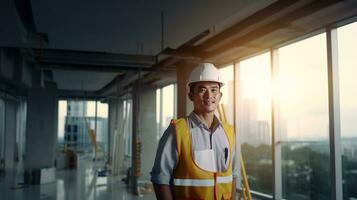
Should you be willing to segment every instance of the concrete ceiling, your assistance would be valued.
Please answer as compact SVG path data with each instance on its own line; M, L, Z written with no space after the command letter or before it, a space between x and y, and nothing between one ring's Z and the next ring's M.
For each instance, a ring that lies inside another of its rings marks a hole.
M218 33L229 25L245 17L270 4L276 0L227 0L223 3L215 0L203 0L191 1L187 0L175 1L152 0L150 1L126 0L88 1L83 0L75 1L50 1L42 0L38 1L2 0L0 4L0 47L13 47L31 49L41 49L64 50L84 52L101 52L105 53L154 56L160 53L165 47L176 48L203 31L209 29L213 30L212 34ZM74 66L71 72L68 68L64 71L57 66L54 70L46 66L47 70L52 70L53 77L59 89L68 90L82 90L95 91L105 86L115 78L127 70L113 72L105 68L87 71L83 70L77 70ZM133 64L136 65L136 60L132 60Z
M60 70L54 69L56 70L52 70L53 76L54 81L58 83L57 84L58 88L71 89L71 90L92 91L96 91L101 89L104 85L108 84L108 80L113 80L117 75L117 73L105 72L99 72L101 73L90 71L70 71L70 73L69 74L67 70ZM66 80L67 81L62 81L62 80Z
M220 64L228 62L272 45L280 43L322 27L328 24L356 14L356 3L351 0L340 1L336 0L319 1L315 0L301 0L297 1L287 0L227 0L223 2L214 0L201 0L191 1L187 0L173 1L156 0L146 1L131 0L83 1L41 1L1 0L0 5L0 47L17 47L30 54L35 58L31 60L36 68L50 70L60 90L73 91L77 90L98 91L115 82L134 80L128 76L137 75L137 71L142 70L149 72L152 66L156 66L163 49L177 51L164 51L181 58L192 54L192 59L201 58ZM167 77L163 71L153 71L156 75L160 74L161 83L168 83L174 79L172 69ZM202 36L194 48L180 48L198 35ZM323 9L318 14L313 11ZM337 6L332 7L336 2Z
M106 52L132 54L138 54L157 55L161 50L161 12L163 12L163 31L164 47L170 47L175 48L193 37L199 33L207 29L220 24L223 21L240 13L240 18L247 14L251 14L262 7L268 5L275 1L269 0L257 0L253 2L248 0L227 0L223 3L215 0L202 0L192 1L186 0L174 1L152 0L148 1L128 0L86 1L87 0L71 1L44 1L32 1L32 6L35 24L38 32L47 33L50 41L47 48Z
M149 1L127 0L87 1L83 0L73 1L32 1L28 0L37 33L47 33L49 42L45 48L118 53L157 55L161 50L161 12L163 12L163 33L164 47L175 48L205 30L211 28L218 31L230 23L234 23L239 20L276 1L274 0L227 0L223 3L215 0L203 0L191 1L187 0L173 1L153 0ZM21 23L15 5L26 6L22 3L16 4L17 0L1 0L0 5L0 21L3 26L0 32L0 46L31 46L38 49L39 44L30 43L24 39L24 30L27 26Z

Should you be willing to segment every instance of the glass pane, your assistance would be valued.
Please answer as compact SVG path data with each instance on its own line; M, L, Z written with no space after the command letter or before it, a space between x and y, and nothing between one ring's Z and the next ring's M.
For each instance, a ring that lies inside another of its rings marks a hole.
M82 101L77 101L77 108L80 104L84 103L83 104L85 103L85 105L81 105L86 108L87 108L87 110L82 111L86 113L81 114L89 117L95 117L95 101L89 101L83 102L85 101L80 102ZM73 108L72 109L72 110L77 110L78 108L76 109L75 107Z
M63 147L64 143L65 127L65 120L67 113L67 101L63 100L59 100L61 101L58 101L58 145L61 147Z
M233 99L234 91L234 70L233 65L230 65L219 70L221 74L222 77L221 78L224 83L224 85L221 89L222 94L222 98L220 102L224 107L224 109L228 123L233 124L234 119L233 121L234 113L233 114L234 107L233 103L234 97Z
M162 98L163 100L162 105L163 103L162 112L162 125L164 128L165 129L167 128L171 120L174 116L174 85L172 84L167 86L162 89L162 93L163 97Z
M357 124L356 126L357 118L357 102L356 98L357 90L357 81L355 77L357 73L357 69L356 65L357 61L355 46L357 42L357 22L356 22L337 29L338 39L338 48L340 84L340 100L341 134L342 138L341 142L342 146L342 162L343 184L343 199L357 199L357 191L356 189L357 183Z
M161 136L162 132L161 127L161 115L160 117L161 111L161 107L160 109L161 103L161 89L157 89L156 92L156 122L157 132L158 130L157 135L157 140L159 140Z
M156 94L156 107L157 120L159 119L159 121L157 121L158 130L158 135L157 139L159 139L162 135L169 125L172 119L176 117L175 114L175 106L176 108L175 101L176 96L175 91L175 87L174 83L159 89L157 89Z
M108 148L108 104L106 103L102 103L98 101L97 104L97 126L96 137L97 143L106 155Z
M99 147L105 153L102 155L106 155L106 153L108 142L108 105L97 102L97 124L95 124L95 111L96 101L87 101L70 100L66 101L59 101L59 138L62 136L67 146L73 149L78 150L93 151L92 138L89 131L91 129L96 132L95 135L96 140ZM61 121L61 116L65 116L64 125ZM64 135L61 135L61 131L63 131Z
M128 99L123 101L123 109L125 114L123 119L124 123L124 132L125 150L125 155L127 156L131 156L132 148L132 99Z
M271 133L271 81L270 58L270 53L266 53L240 62L238 70L239 77L237 77L238 83L238 93L237 97L238 115L237 117L239 140L240 138L242 155L247 173L250 186L251 189L258 192L272 195L272 187L273 183L272 170Z
M279 98L280 105L278 114L279 116L279 126L282 148L282 176L283 198L290 199L331 199L331 192L329 159L328 114L328 100L326 50L326 37L324 33L284 47L279 49L279 72L278 76L279 92Z
M86 117L88 109L87 106L88 102L84 101L70 100L66 101L67 107L66 105L67 111L65 116L64 133L64 141L69 148L77 150L84 150L91 151L91 141L88 134L89 128L91 128L90 124L90 120ZM63 106L65 105L63 102ZM94 129L94 125L93 127L92 129Z

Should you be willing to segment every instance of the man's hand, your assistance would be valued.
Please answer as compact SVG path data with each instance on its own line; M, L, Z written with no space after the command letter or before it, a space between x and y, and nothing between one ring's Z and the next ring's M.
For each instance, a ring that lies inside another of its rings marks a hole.
M173 195L171 191L171 189L169 185L159 184L153 184L154 186L156 196L157 200L173 200Z

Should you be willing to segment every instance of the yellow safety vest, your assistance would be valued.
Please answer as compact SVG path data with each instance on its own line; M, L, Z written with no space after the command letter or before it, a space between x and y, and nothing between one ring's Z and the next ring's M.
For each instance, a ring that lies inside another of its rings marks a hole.
M200 168L193 160L193 156L189 128L186 119L171 120L171 122L176 129L177 150L179 159L177 166L173 173L174 179L174 195L176 200L222 200L231 199L232 189L232 157L230 156L228 169L224 172L210 172ZM225 123L221 123L228 139L230 147L230 155L232 155L232 150L235 142L233 127Z

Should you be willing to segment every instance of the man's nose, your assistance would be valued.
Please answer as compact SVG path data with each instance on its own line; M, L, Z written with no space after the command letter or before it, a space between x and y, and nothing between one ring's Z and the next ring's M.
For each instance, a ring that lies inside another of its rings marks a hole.
M207 90L204 95L205 98L211 98L213 96L211 91Z

